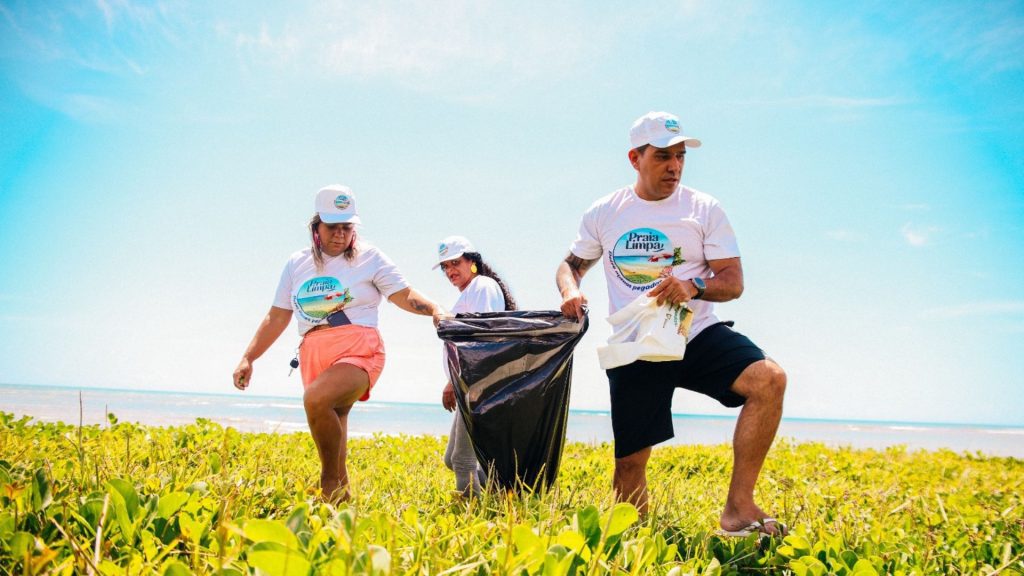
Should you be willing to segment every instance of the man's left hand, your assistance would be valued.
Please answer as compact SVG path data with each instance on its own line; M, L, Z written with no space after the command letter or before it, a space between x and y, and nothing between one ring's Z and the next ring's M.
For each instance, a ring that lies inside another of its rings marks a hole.
M660 284L646 294L650 297L656 298L659 306L667 302L674 305L690 301L696 295L697 291L690 280L681 280L673 276L668 276L662 280Z

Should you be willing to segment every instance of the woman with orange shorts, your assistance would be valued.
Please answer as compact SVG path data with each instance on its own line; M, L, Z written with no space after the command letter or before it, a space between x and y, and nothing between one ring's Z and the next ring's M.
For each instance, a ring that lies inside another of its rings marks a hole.
M332 185L319 190L315 202L316 213L309 222L312 245L292 255L283 271L273 304L262 322L233 374L233 385L245 391L251 379L252 365L280 336L294 315L303 339L300 345L299 362L304 388L303 402L310 430L318 450L322 468L320 483L323 497L329 500L346 500L349 496L346 461L348 412L357 400L367 400L384 367L385 351L377 326L379 304L382 296L404 310L416 314L433 316L436 323L445 313L440 306L412 288L389 258L376 248L358 239L357 226L360 222L353 193L346 186Z

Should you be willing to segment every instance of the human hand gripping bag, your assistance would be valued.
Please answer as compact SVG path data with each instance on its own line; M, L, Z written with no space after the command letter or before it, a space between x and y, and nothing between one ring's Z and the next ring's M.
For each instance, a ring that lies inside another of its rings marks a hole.
M629 364L637 360L642 360L655 362L681 360L684 356L693 315L692 310L684 304L673 305L666 303L658 306L656 298L641 295L606 319L613 327L613 334L609 337L607 345L598 347L599 362L602 369L606 370Z
M507 489L543 490L555 483L563 449L568 416L573 350L587 330L588 322L586 315L578 321L568 319L557 311L508 311L483 313L463 313L439 323L437 333L444 343L445 355L458 406L480 463L487 468L490 482Z

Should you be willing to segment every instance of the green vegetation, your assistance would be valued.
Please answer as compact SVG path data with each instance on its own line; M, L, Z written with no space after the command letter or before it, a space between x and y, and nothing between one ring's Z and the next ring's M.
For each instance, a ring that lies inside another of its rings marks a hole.
M614 504L609 488L612 458L610 445L568 444L558 485L546 494L489 494L477 500L461 501L452 496L453 478L440 461L445 443L434 437L378 437L352 440L349 462L355 496L351 505L335 507L317 502L318 461L309 435L244 434L203 420L184 427L158 428L115 422L103 427L37 423L0 412L0 573L9 574L524 574L932 574L1024 574L1024 461L940 452L852 450L780 441L772 451L758 490L761 502L789 523L793 532L783 540L729 539L714 534L732 459L727 445L657 448L651 463L652 514L642 521L628 504Z

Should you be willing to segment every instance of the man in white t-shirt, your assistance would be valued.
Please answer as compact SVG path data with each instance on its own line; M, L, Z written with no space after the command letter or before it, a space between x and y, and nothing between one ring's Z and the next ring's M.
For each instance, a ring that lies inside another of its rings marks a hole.
M734 434L734 466L727 500L719 521L724 532L731 535L782 534L786 528L754 503L753 489L781 418L786 373L748 338L731 329L732 322L721 322L714 314L712 303L737 299L743 291L743 274L738 247L731 225L716 198L680 184L687 148L700 147L700 140L683 135L677 116L663 112L651 112L636 120L630 131L631 148L627 156L637 173L636 182L596 201L585 213L569 254L558 269L556 279L562 298L561 311L568 317L579 318L587 301L580 289L581 278L600 258L608 286L610 314L615 312L642 294L673 304L687 303L694 315L684 360L661 362L638 361L608 371L615 445L614 487L619 498L632 502L644 513L647 508L646 469L652 446L672 437L671 399L678 386L705 394L730 407L742 406Z

